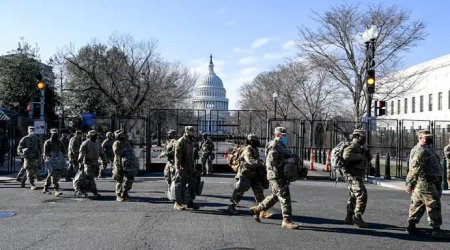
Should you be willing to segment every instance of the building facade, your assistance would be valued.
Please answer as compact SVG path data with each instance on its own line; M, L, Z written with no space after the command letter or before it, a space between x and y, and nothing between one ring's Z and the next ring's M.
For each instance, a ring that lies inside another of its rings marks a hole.
M403 120L405 127L429 129L427 121L435 121L435 128L450 128L450 54L410 67L404 72L422 72L417 82L412 89L400 97L388 100L386 100L386 116L379 117L385 119L394 119Z
M228 99L226 96L226 91L220 78L214 71L214 66L211 54L209 65L209 72L196 86L194 92L193 105L193 109L201 110L205 110L205 112L198 112L199 116L199 130L201 133L218 134L224 134L228 133L226 125L229 118L228 105Z

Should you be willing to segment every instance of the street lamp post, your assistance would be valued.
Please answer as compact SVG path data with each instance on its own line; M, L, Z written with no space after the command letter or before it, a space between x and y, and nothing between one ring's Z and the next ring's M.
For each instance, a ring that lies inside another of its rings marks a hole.
M278 96L279 96L277 92L275 91L272 96L273 97L274 105L274 119L278 118L277 117L277 102Z
M59 119L58 122L58 133L61 133L61 131L62 117L64 112L64 108L61 104L60 106L56 106L56 110L55 112L57 115Z
M365 43L366 47L366 58L365 63L366 69L365 67L367 85L366 89L367 107L367 118L368 124L366 134L367 132L367 147L370 152L371 146L371 110L373 94L375 90L375 80L374 76L375 72L374 67L375 69L375 60L374 62L375 54L375 43L379 33L378 29L376 25L371 25L371 27L367 29L363 32L362 37ZM370 71L373 76L368 76ZM370 165L370 161L368 164Z
M209 114L209 118L207 118L208 128L208 133L211 133L212 129L211 122L212 124L212 119L211 110L214 109L214 104L210 103L205 105L207 106L206 107Z

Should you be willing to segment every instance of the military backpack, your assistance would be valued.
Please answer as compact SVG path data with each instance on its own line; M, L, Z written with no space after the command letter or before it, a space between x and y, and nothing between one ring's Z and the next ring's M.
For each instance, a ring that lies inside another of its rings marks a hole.
M243 151L244 151L244 146L238 145L236 145L231 151L228 155L227 158L228 165L232 168L234 172L237 172L239 167L240 162L239 160Z
M339 177L338 174L343 178L345 179L345 170L347 163L343 158L343 153L345 148L351 144L351 143L345 140L343 140L332 149L331 154L331 167L333 176L337 179L336 180L337 182Z

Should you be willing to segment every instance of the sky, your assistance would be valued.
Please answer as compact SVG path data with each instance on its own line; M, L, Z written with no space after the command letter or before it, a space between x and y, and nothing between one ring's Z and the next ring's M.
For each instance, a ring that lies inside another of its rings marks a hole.
M38 44L41 60L45 62L60 50L72 46L79 48L95 40L106 43L112 34L132 35L137 41L157 41L157 50L162 57L171 62L180 62L198 76L200 81L207 73L210 53L212 54L216 74L221 78L226 89L230 109L236 109L239 98L239 89L242 84L251 81L260 73L272 70L287 60L296 56L295 42L298 38L298 27L305 26L313 29L318 26L312 19L315 13L321 14L331 7L345 1L328 0L167 0L4 0L0 0L0 55L16 48L21 37L31 44ZM407 67L450 53L450 14L450 1L400 0L370 0L372 4L396 5L410 12L412 19L425 21L427 38L405 56L402 63ZM344 2L364 6L368 1L349 0Z

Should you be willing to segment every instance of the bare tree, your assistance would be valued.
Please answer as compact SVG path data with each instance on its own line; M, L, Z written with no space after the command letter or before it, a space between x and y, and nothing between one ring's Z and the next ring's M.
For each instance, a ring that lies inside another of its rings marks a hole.
M68 85L72 95L70 99L74 113L86 110L102 115L130 116L137 115L144 115L150 108L167 108L174 107L176 103L189 98L196 80L189 74L188 70L180 65L166 62L156 53L156 45L155 41L145 42L135 42L131 36L121 36L113 35L110 39L108 44L96 43L89 44L76 51L69 49L65 51L64 58L67 62L68 76L69 80Z
M354 117L356 122L360 122L362 117L367 110L367 105L365 97L365 79L367 72L365 57L365 45L361 38L362 32L373 24L379 28L379 35L375 42L376 50L375 56L377 76L385 81L377 81L376 92L382 94L381 99L391 98L409 90L417 73L406 76L395 74L401 67L401 58L402 54L418 44L417 43L425 38L425 24L421 21L411 20L409 13L396 7L372 6L362 9L357 6L343 4L333 7L322 15L317 14L313 19L319 25L315 31L307 27L300 27L298 43L301 57L307 58L313 63L331 73L332 77L347 91L348 98L352 100Z

